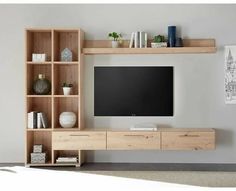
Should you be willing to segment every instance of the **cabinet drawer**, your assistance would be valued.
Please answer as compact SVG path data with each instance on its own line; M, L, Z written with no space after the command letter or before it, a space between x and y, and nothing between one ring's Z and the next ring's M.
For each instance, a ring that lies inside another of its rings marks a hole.
M215 133L214 131L206 132L191 132L185 131L187 132L163 132L161 133L162 139L162 149L165 150L206 150L215 149Z
M52 135L52 148L55 150L105 150L106 148L106 132L100 132L82 131L80 132L53 132Z
M107 149L110 150L137 150L160 149L160 132L107 132Z

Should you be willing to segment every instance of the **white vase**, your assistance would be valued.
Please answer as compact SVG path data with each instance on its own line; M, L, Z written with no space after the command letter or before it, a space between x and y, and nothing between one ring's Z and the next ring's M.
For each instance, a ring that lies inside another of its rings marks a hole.
M117 41L112 41L112 48L118 48L119 46L119 42Z
M74 126L76 122L76 116L74 112L63 112L60 114L59 121L60 125L64 128L70 128L74 127Z
M63 87L63 91L64 95L70 95L71 93L71 87Z

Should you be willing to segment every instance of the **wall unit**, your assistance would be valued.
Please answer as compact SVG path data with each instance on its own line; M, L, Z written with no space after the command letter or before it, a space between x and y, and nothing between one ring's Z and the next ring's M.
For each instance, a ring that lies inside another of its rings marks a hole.
M83 55L81 51L82 49L84 33L81 29L26 29L26 58L25 62L26 66L26 113L33 111L45 112L49 122L49 128L43 129L30 129L26 127L26 159L25 164L28 166L40 166L63 165L72 165L70 164L57 164L55 159L59 156L78 156L78 166L81 164L83 157L82 151L78 149L74 150L52 149L52 132L59 131L64 132L69 130L80 131L83 127L83 119L82 82L83 78L82 75ZM38 74L45 74L46 78L51 82L52 89L48 95L35 95L32 90L34 80L37 79ZM48 156L47 164L30 164L30 153L32 152L34 144L42 144ZM73 111L77 117L75 128L65 129L60 127L59 118L60 113L65 111ZM60 61L61 52L64 48L68 48L72 51L73 59L69 62L64 62ZM36 63L32 61L32 53L43 54L44 52L47 56L45 62ZM71 95L63 95L62 86L63 82L72 83L73 85L73 90ZM26 116L26 122L27 120L27 114Z
M25 62L26 66L26 114L31 111L42 111L47 115L49 122L49 128L43 129L28 129L26 125L26 158L25 162L26 166L70 166L72 165L79 166L84 162L85 150L206 150L215 149L215 130L200 128L196 129L188 128L184 129L178 128L158 129L158 131L138 131L103 129L84 129L83 96L83 54L169 54L174 54L178 53L182 54L191 53L212 53L216 52L215 39L184 40L184 47L180 48L158 48L154 49L150 48L133 49L127 48L130 41L124 41L123 47L115 49L110 47L110 41L84 41L84 32L80 29L26 29L26 58ZM52 85L52 91L47 95L33 95L32 86L34 81L40 73L45 74L46 78L50 80ZM46 164L30 164L30 153L32 152L34 144L42 144L47 152L49 157ZM75 128L61 128L59 122L59 114L64 111L73 111L77 117ZM72 62L60 62L60 53L64 48L69 48L73 54ZM73 164L69 163L60 164L56 163L56 159L61 156L67 157L74 156L78 157L78 163ZM61 86L64 81L73 83L73 91L71 95L63 95ZM41 63L32 62L32 53L46 53L47 57L46 61Z

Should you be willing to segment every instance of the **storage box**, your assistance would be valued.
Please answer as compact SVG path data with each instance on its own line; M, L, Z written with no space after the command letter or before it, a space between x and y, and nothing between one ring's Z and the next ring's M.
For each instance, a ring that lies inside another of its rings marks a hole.
M46 60L46 54L37 54L33 53L32 56L32 61L35 62L45 62Z
M37 164L41 163L40 164L46 163L46 153L31 153L31 163L33 164L37 163Z
M41 144L39 145L34 145L33 148L33 153L42 153L43 151L43 145Z

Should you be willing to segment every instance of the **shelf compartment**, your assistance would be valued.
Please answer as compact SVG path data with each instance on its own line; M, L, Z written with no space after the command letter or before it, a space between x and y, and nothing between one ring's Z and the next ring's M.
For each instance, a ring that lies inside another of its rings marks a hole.
M63 95L63 92L62 85L64 82L73 84L72 91L71 95L78 95L78 74L79 72L78 65L71 65L67 64L69 65L55 65L54 68L54 95Z
M27 112L36 111L44 112L46 115L48 120L49 128L46 129L50 129L50 128L52 125L51 119L52 117L52 98L44 97L28 97L27 100ZM42 129L38 129L36 130L40 130ZM43 129L42 130L43 132Z
M54 155L54 159L53 164L56 165L66 166L71 165L79 165L79 157L80 159L79 154L80 152L77 150L53 150ZM76 163L56 163L56 159L59 157L76 157L78 158L78 162Z
M78 98L70 97L55 97L54 100L54 129L65 129L63 128L62 128L59 122L59 117L62 112L74 112L76 115L76 120L75 127L72 129L79 129L78 124L79 119L78 104Z
M52 74L51 74L52 69L51 65L31 64L29 65L27 65L27 94L30 95L34 95L33 88L33 84L36 79L38 79L38 75L40 74L44 74L46 79L48 79L52 84L52 76L51 78Z
M77 30L55 30L54 33L54 61L61 61L61 51L66 48L70 49L72 52L72 61L78 61L78 37L79 31Z
M27 61L32 61L32 55L33 53L42 54L46 53L46 61L51 61L52 55L52 32L49 30L27 30L26 34L27 36Z
M119 48L111 48L111 41L103 40L86 40L85 43L85 48L83 48L83 53L88 55L91 54L91 55L96 54L186 54L215 53L217 49L216 50L215 40L213 39L183 39L183 43L184 47L177 47L169 48L171 47L163 48L151 48L151 40L148 40L148 48L129 48L129 42L128 40L124 40L122 46Z
M47 131L27 131L27 164L30 165L34 165L36 166L41 165L45 166L43 165L51 164L51 160L52 146L51 132ZM45 164L31 164L30 161L30 155L33 151L33 145L35 145L36 144L42 144L44 149L47 153L47 160Z

